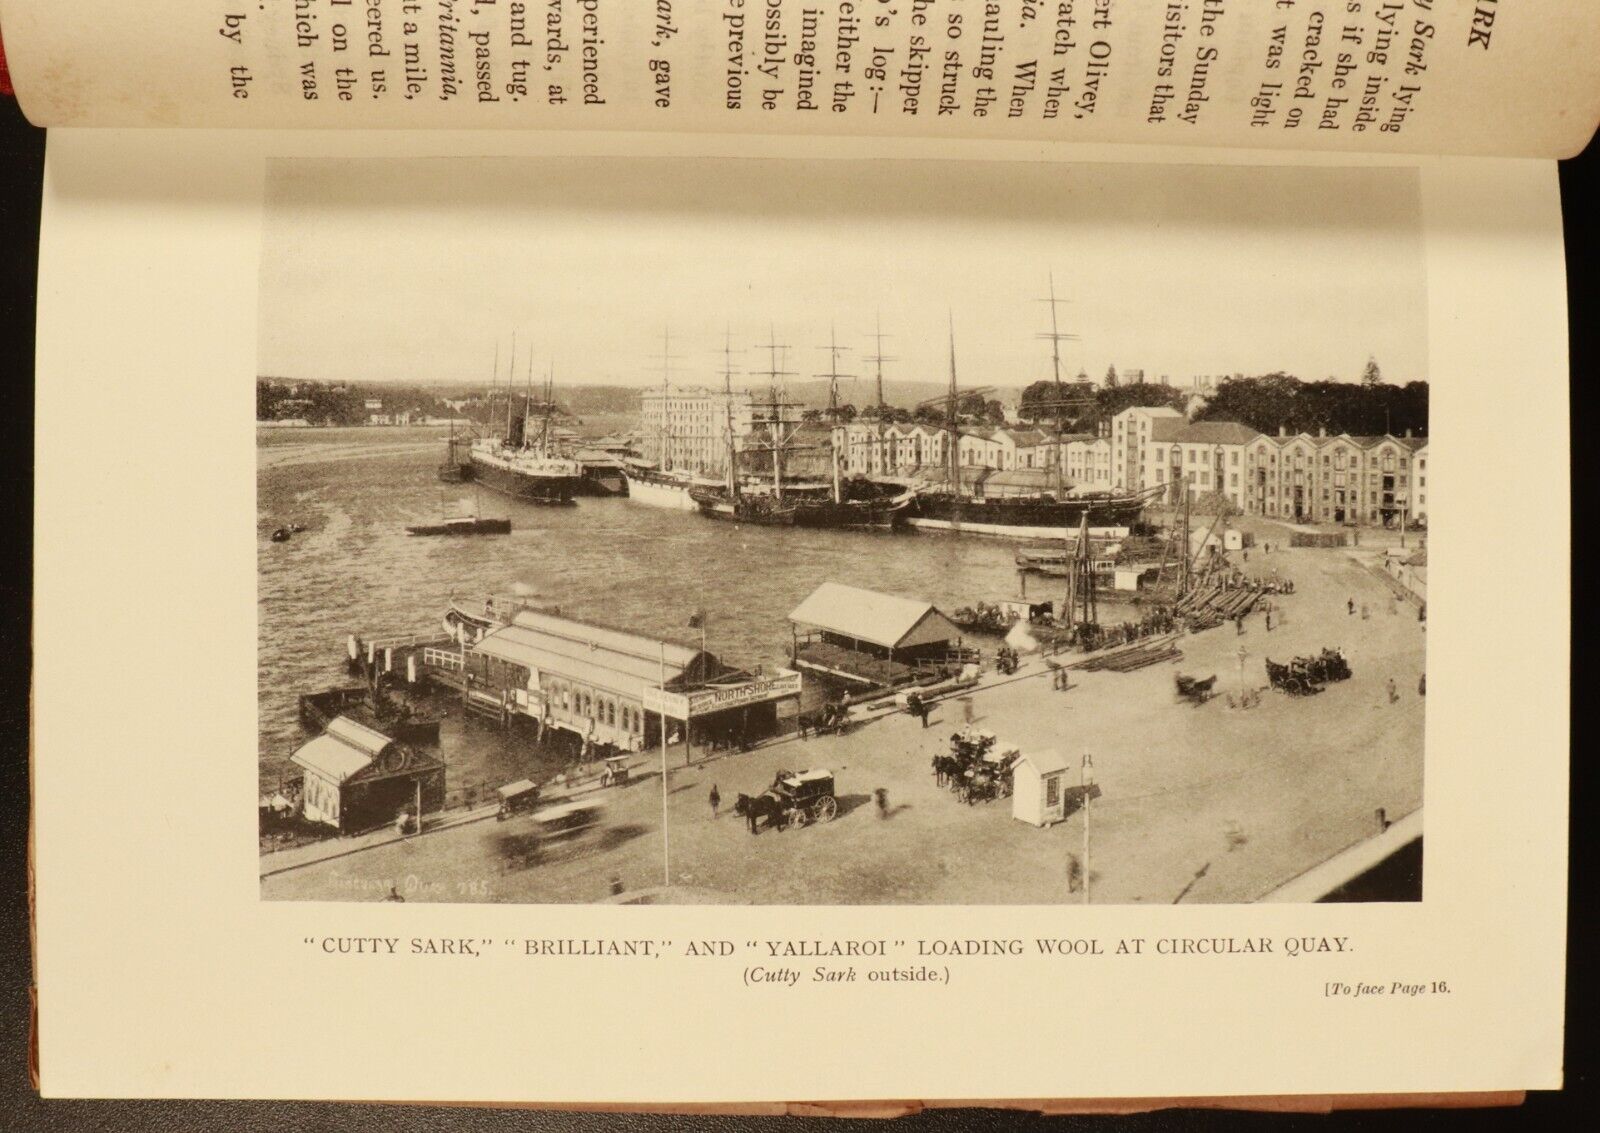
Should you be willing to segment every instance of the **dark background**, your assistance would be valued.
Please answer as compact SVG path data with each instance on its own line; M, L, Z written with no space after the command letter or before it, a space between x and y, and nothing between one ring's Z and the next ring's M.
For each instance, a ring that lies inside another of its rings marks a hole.
M33 319L44 133L26 124L13 101L0 96L0 533L5 541L0 577L0 849L4 856L0 917L0 1045L0 1130L222 1130L270 1133L353 1129L403 1133L457 1129L483 1133L532 1128L568 1131L702 1129L794 1129L802 1119L557 1113L522 1110L265 1102L41 1101L30 1087L27 1065L31 971L27 893L27 858L32 489ZM1179 1110L1118 1118L1047 1118L992 1110L937 1111L898 1120L895 1130L987 1130L1108 1124L1139 1131L1205 1127L1248 1130L1269 1126L1388 1126L1423 1131L1439 1128L1493 1128L1576 1119L1593 1109L1593 1064L1588 1032L1596 990L1590 967L1589 905L1569 881L1567 1090L1532 1095L1520 1110L1345 1112L1331 1118ZM1561 167L1569 284L1574 467L1586 471L1581 445L1594 442L1594 401L1587 384L1596 371L1596 145ZM1593 783L1581 719L1574 720L1572 877L1587 882ZM1588 590L1583 551L1592 549L1592 483L1584 476L1574 480L1574 596ZM1508 534L1500 553L1507 585L1515 585L1515 557L1532 551ZM811 1119L810 1129L883 1129L881 1122ZM1515 790L1516 752L1507 752L1507 779L1484 790ZM1576 605L1573 641L1584 643L1587 611ZM1575 691L1582 688L1589 661L1574 656ZM1495 396L1515 396L1515 384L1527 375L1509 374ZM1540 442L1533 437L1514 439L1502 452ZM992 1052L972 1052L979 1065ZM840 1017L841 1036L851 1025ZM1419 1062L1432 1054L1419 1048Z

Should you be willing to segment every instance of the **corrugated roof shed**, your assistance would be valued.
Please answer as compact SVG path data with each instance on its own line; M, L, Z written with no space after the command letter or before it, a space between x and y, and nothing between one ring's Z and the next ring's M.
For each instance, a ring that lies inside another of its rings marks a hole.
M667 686L681 682L686 672L714 675L720 667L713 656L690 647L526 609L514 616L513 623L491 631L472 647L473 651L548 674L582 682L597 688L635 698L660 685L664 655Z
M305 769L341 784L372 764L375 755L348 743L333 731L333 726L341 722L342 718L331 723L329 731L311 740L298 749L291 758L291 762Z
M957 639L961 635L959 629L932 605L924 600L905 598L831 582L820 584L788 617L791 621L890 649Z
M348 717L339 716L329 723L325 730L326 734L333 735L349 746L363 752L370 757L377 757L393 742L392 738Z

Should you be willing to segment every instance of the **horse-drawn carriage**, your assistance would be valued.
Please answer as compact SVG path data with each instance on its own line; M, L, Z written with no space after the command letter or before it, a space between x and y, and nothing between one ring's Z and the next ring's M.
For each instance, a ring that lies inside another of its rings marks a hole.
M1348 679L1353 674L1341 650L1324 648L1318 656L1298 657L1286 664L1280 664L1266 658L1265 665L1269 682L1273 688L1297 696L1313 695L1322 691L1325 684Z
M799 826L831 821L838 813L833 772L816 769L799 772L778 771L770 788L756 796L739 795L734 806L735 813L746 818L750 833L755 834L762 825L783 829L792 823Z
M539 802L541 795L540 787L530 780L524 779L498 788L496 792L499 800L497 819L502 821L516 814L532 810Z
M1214 690L1216 674L1204 679L1194 678L1178 673L1175 678L1177 696L1189 700L1192 704L1201 705L1216 695Z
M993 733L985 731L966 731L952 734L949 754L936 754L931 761L937 784L951 790L961 801L970 805L1008 796L1012 793L1013 783L1012 767L1018 757L1015 749L997 750L997 740Z
M527 825L519 823L516 830L500 836L500 850L502 869L507 870L527 866L543 858L559 847L575 849L600 831L606 807L601 800L583 799L568 802L534 811Z
M843 701L831 701L819 707L800 713L797 720L799 736L804 739L812 735L841 734L846 731L849 723L849 709Z

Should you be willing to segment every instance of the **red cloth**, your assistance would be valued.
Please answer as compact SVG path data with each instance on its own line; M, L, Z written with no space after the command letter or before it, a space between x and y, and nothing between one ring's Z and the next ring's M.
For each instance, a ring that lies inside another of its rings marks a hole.
M0 95L14 95L14 93L5 59L3 38L0 38Z

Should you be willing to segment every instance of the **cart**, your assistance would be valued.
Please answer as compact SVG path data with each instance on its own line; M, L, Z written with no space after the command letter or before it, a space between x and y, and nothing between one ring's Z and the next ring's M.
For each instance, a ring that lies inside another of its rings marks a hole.
M772 791L782 802L787 820L801 826L814 822L827 822L836 817L838 810L832 771L818 769L777 776Z
M605 767L601 777L602 786L620 786L628 783L630 772L626 756L619 755L605 757L604 761Z
M496 819L503 821L515 814L528 811L537 805L540 799L540 787L530 780L524 779L498 788L499 807Z

